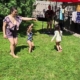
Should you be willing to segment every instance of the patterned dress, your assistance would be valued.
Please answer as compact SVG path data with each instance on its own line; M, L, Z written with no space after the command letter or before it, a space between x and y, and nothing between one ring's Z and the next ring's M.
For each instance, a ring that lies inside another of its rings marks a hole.
M3 20L4 23L5 21L7 25L6 26L6 32L7 38L12 38L10 37L16 38L17 36L17 31L19 30L19 26L22 21L21 16L18 16L14 19L16 19L16 24L13 24L9 17L10 16L6 16Z

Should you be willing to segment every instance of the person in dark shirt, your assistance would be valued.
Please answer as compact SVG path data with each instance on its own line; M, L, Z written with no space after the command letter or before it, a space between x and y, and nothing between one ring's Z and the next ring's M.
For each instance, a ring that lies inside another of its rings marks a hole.
M51 6L49 4L48 9L45 13L45 17L47 20L47 31L51 32L52 28L52 24L54 15L54 11L52 9L51 11Z

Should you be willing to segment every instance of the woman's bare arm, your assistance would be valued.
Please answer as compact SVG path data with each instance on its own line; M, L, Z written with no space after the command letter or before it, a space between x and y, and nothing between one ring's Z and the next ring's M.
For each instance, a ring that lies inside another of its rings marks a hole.
M2 25L3 33L3 37L6 38L6 22L3 22L3 27Z
M36 21L38 19L34 18L22 17L21 19L25 21L34 20Z

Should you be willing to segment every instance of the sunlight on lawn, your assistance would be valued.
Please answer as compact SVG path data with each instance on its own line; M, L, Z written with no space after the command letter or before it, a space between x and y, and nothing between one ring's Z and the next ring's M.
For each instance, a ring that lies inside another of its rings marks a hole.
M20 29L18 39L18 44L16 48L17 52L17 55L21 58L17 59L13 58L9 53L9 43L7 39L3 39L3 36L1 31L0 33L0 80L79 80L80 78L80 43L80 38L78 38L74 36L73 35L66 32L63 34L63 38L61 44L63 48L63 51L60 53L56 51L55 45L55 41L51 42L51 39L53 35L49 35L45 33L44 32L43 30L42 34L40 31L42 28L42 23L37 21L37 22L34 23L34 31L33 40L35 44L35 48L33 52L32 53L28 53L28 45L26 41L27 39L26 32L25 30L26 26L20 27ZM46 29L46 24L44 21L44 30ZM22 29L23 28L25 29Z

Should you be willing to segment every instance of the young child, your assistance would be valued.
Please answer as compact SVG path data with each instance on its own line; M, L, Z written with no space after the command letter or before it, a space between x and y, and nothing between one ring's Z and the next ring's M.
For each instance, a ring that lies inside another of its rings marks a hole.
M60 52L62 51L62 48L60 44L62 36L62 30L61 32L60 27L57 23L57 25L55 25L55 30L53 38L51 39L51 43L54 39L55 37L56 39L56 47L59 53Z
M33 38L32 27L33 29L33 24L32 24L28 27L27 32L28 39L27 37L27 42L29 46L29 53L33 50L34 46L34 43L32 42Z

